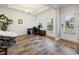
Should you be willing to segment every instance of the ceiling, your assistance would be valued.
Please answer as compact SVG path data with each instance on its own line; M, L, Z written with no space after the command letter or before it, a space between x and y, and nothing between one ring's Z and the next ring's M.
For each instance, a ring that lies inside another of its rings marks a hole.
M67 4L8 4L8 7L11 8L21 11L26 12L29 14L37 15L38 14L50 9L50 7L53 8L61 8L67 6Z
M68 6L70 4L50 4L53 6L57 8L62 8Z

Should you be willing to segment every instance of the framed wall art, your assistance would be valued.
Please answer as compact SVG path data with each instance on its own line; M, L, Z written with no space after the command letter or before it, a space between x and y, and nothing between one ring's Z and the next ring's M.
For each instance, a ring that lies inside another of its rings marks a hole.
M18 19L18 24L23 24L23 19Z

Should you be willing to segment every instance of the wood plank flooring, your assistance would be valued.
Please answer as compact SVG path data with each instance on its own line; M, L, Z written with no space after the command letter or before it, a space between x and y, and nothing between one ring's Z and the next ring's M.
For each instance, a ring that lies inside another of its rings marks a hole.
M16 38L16 44L8 48L8 55L77 55L77 53L75 49L68 47L64 45L60 45L59 43L54 40L56 38L51 38L51 41L50 38L45 36L46 37L36 36L31 36L23 35Z

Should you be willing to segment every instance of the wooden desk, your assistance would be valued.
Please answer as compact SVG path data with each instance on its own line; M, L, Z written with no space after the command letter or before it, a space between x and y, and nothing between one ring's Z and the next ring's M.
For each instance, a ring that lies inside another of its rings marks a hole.
M40 30L39 33L40 36L46 36L46 30Z
M0 36L0 41L2 41L2 43L0 43L1 47L0 45L0 54L4 52L5 55L7 55L8 50L7 50L9 46L10 46L16 43L15 38L16 37L10 37ZM13 42L13 44L10 43Z
M44 36L46 36L46 30L38 30L37 33L37 35ZM33 29L34 28L28 28L27 31L28 36L29 35L34 34Z
M5 43L6 46L9 46L11 41L13 41L15 43L16 42L15 39L17 35L18 34L16 34L13 32L4 31L0 31L0 41L4 41L2 42Z
M5 36L0 36L0 41L3 41L2 45L8 46L7 47L12 45L11 42L16 43L15 38L17 37L13 37Z
M5 51L5 54L7 54L7 49L8 49L8 47L9 47L11 42L16 43L15 38L16 38L17 34L14 33L13 32L7 32L7 31L0 31L0 41L1 42L0 45L2 46L0 48L2 50L0 52L2 51ZM5 47L4 46L5 46ZM4 48L3 47L4 47Z

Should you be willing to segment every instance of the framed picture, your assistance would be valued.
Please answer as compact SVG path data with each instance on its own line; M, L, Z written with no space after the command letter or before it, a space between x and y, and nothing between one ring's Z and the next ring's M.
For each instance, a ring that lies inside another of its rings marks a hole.
M23 24L23 19L18 19L18 24Z

